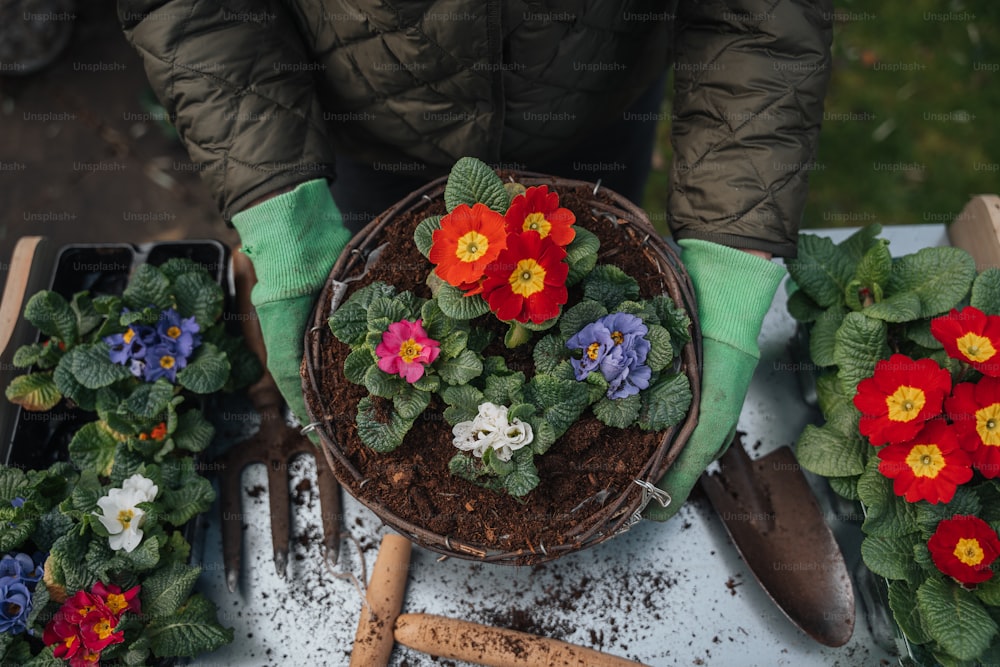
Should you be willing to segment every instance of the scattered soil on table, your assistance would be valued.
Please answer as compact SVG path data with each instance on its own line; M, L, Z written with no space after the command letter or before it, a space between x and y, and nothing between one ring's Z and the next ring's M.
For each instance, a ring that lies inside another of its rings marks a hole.
M368 391L343 379L343 362L350 350L324 327L319 333L320 358L314 360L316 380L321 398L308 391L306 397L315 413L325 415L335 431L340 451L361 476L357 478L337 460L336 475L354 496L383 515L386 509L402 520L430 532L493 552L524 552L528 558L538 551L573 542L573 537L598 523L608 523L608 508L617 505L619 515L628 503L615 503L626 494L630 503L642 493L634 480L643 478L664 434L609 428L587 412L542 456L535 458L541 483L522 500L478 487L449 473L448 462L457 452L452 443L451 427L443 420L443 406L435 397L428 409L418 418L399 448L390 453L376 453L359 440L355 426L356 406ZM573 210L579 224L596 234L602 243L598 262L617 265L638 280L643 299L667 291L667 286L653 252L641 244L646 232L620 219L617 224L591 213L592 195L588 187L572 189L560 188L561 204ZM431 295L423 280L433 268L411 242L415 226L426 217L445 213L443 201L438 200L397 217L390 233L380 232L379 242L389 240L363 280L352 281L347 295L366 284L379 280L428 299ZM502 346L504 325L488 314L474 323L482 326L493 322L499 338L483 354L503 355L511 368L531 368L531 348L544 333L536 334L530 343L510 351ZM567 308L580 299L580 293L571 288ZM319 303L330 304L329 285Z

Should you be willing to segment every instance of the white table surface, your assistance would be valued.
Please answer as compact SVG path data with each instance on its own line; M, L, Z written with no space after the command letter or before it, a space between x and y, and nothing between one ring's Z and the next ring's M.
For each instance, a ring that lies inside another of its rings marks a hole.
M695 665L868 667L899 664L896 645L878 629L884 608L864 604L871 585L855 581L857 613L854 635L843 648L822 647L795 627L767 597L734 549L720 519L705 499L687 504L673 520L662 524L644 521L624 534L595 547L538 567L483 565L456 559L439 561L436 553L414 547L403 612L427 612L496 625L529 623L550 636L623 656L651 666ZM304 456L291 466L292 488L306 479L292 504L294 520L288 580L277 577L272 562L265 469L259 464L244 472L244 562L240 588L229 594L222 565L218 502L210 512L200 548L203 570L198 587L220 606L220 622L235 629L234 643L191 663L200 666L347 665L361 605L360 593L350 581L333 577L319 553L320 513L318 498L309 485L316 479L313 459ZM794 441L804 426L819 417L805 402L787 345L796 325L785 309L786 291L781 287L765 320L760 340L762 355L738 424L753 458ZM811 476L825 514L843 548L852 573L859 568L857 511L849 505L836 504L822 480ZM343 507L346 530L361 543L370 570L382 535L387 530L375 515L345 494ZM886 227L882 232L895 256L947 241L942 225ZM404 667L463 664L429 657L397 645L389 665ZM337 570L361 573L356 549L345 540ZM853 230L807 230L839 240Z

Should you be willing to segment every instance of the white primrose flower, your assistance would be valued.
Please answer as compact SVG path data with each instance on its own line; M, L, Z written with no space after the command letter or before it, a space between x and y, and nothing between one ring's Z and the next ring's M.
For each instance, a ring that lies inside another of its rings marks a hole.
M131 553L141 542L143 535L142 526L146 517L145 512L136 505L145 502L151 502L156 496L158 488L152 481L140 475L134 475L123 483L123 488L113 488L97 502L102 513L95 513L102 524L109 532L109 545L114 551L123 550Z
M509 461L515 451L529 444L533 438L531 426L519 419L508 421L508 407L487 402L480 405L476 418L471 421L460 422L453 427L453 445L463 451L469 451L475 456L481 459L487 449L492 448L499 460Z

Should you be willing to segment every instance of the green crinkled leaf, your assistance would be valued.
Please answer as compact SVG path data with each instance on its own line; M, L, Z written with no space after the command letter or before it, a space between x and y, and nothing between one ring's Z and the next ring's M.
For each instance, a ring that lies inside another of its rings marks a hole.
M366 375L372 367L376 365L377 361L371 349L366 347L361 347L350 352L344 362L344 373L347 380L355 384L364 384Z
M119 380L132 376L127 366L115 364L110 360L108 344L101 342L91 344L76 346L68 351L62 362L66 364L78 383L89 389L98 389L109 385Z
M262 377L263 366L259 358L243 344L243 338L227 337L216 343L221 352L225 353L230 363L231 370L228 380L221 390L225 392L232 392L252 385Z
M440 357L444 359L450 359L459 356L462 352L466 350L468 341L468 332L463 329L456 329L441 339L439 340L440 348Z
M566 261L569 267L566 285L570 286L574 285L584 278L596 265L600 243L598 237L588 230L578 225L574 225L575 235L573 240L566 248L567 254Z
M72 531L58 538L52 546L50 553L51 561L55 567L54 580L65 584L68 589L89 589L96 580L81 556L86 553L89 539L77 531Z
M431 395L429 392L420 390L411 385L401 388L401 390L392 398L393 403L393 407L397 414L404 419L414 419L418 416L426 409L430 402Z
M483 366L479 355L471 350L466 349L456 357L435 364L435 368L443 381L452 385L462 385L479 376L482 372Z
M120 442L117 446L109 479L112 486L121 486L124 480L133 475L138 473L142 473L146 464L145 458L140 454L131 450L125 442Z
M814 321L827 310L820 306L810 297L800 289L797 289L789 295L786 306L789 313L794 319L800 322L807 323Z
M842 477L860 475L865 471L869 445L856 429L842 428L838 424L828 423L818 427L811 424L806 425L798 439L795 451L797 459L802 466L811 472L828 477ZM854 416L852 423L856 428L858 421L858 414L856 410L847 413Z
M150 419L163 414L167 410L167 405L174 394L174 387L166 378L161 378L152 383L143 383L137 386L122 404L126 412L141 418Z
M480 390L470 385L452 386L448 385L441 389L440 396L448 406L444 412L444 417L449 424L454 425L460 422L473 420L477 416L479 404L483 402L483 395Z
M846 477L832 477L827 479L832 490L840 496L848 500L859 500L857 489L857 483L860 475Z
M157 618L172 615L190 595L201 571L199 567L174 562L150 574L144 582L140 593L142 612L152 618Z
M401 377L395 374L390 374L383 371L373 364L369 366L364 376L363 383L370 394L385 398L391 398L402 389L405 382Z
M865 533L871 535L876 534L884 536L901 536L920 531L916 519L916 510L913 504L905 502L902 498L895 495L892 486L892 481L878 472L879 459L871 456L865 471L859 479L857 487L859 498L866 506L868 513L862 528Z
M483 392L484 399L498 405L510 405L517 402L521 394L521 390L525 383L525 375L521 371L508 375L486 375L485 380L485 386Z
M57 388L62 395L74 401L82 410L94 411L96 407L96 401L97 391L85 387L78 381L70 368L70 364L64 362L56 366L53 372L53 379Z
M433 231L440 229L441 216L431 216L423 220L419 223L414 231L414 242L418 250L425 258L429 258L429 254L433 243Z
M211 343L203 342L194 352L186 367L177 373L177 382L186 389L199 394L209 394L220 390L225 383L231 368L230 362L224 353Z
M920 317L930 317L946 312L957 305L967 295L975 275L975 262L967 252L953 247L933 247L922 249L912 254L899 258L893 265L892 275L886 288L886 295L895 295L910 291L917 296L921 304Z
M160 552L159 545L156 539L150 539L145 534L142 543L131 552L120 551L119 555L126 564L129 569L135 572L147 572L156 567L160 559Z
M352 347L362 343L368 331L368 306L375 300L381 297L392 297L396 293L395 288L377 280L354 293L333 312L328 321L331 331L338 340Z
M851 253L845 249L834 244L829 238L808 234L799 234L797 258L785 261L790 275L800 289L822 308L826 309L842 303L846 287L853 277L858 260L851 257Z
M831 366L835 364L834 355L836 333L843 321L846 312L840 304L831 307L815 320L809 334L809 341L810 357L814 363L820 366Z
M535 375L526 386L527 390L526 399L540 409L542 417L552 425L557 437L563 433L577 420L589 403L587 393L580 391L576 381L559 379L549 375Z
M551 373L559 363L568 356L569 352L565 345L563 337L550 334L543 337L534 347L532 353L536 371L538 373Z
M903 579L908 580L915 574L915 570L919 571L919 567L914 564L911 556L913 546L919 538L916 534L912 534L901 536L866 536L861 545L861 553L865 563L872 572L888 579L899 580Z
M638 417L642 404L639 394L624 398L612 400L605 397L595 403L592 407L595 416L603 423L614 428L626 428L634 423Z
M369 447L378 452L391 452L401 444L406 434L412 426L414 420L403 418L392 409L384 409L376 413L373 397L366 396L359 401L357 409L357 431L360 439ZM387 421L379 421L376 414L389 413L381 418Z
M932 577L919 586L916 594L924 627L928 635L946 651L960 660L973 660L989 647L997 633L997 624L973 594L956 584L939 577Z
M986 605L993 607L1000 607L1000 577L994 576L987 580L977 585L974 591L975 596Z
M583 279L584 298L596 301L603 305L609 311L614 311L617 305L623 301L638 299L640 295L638 284L634 279L618 267L613 265L599 264Z
M208 327L222 316L224 304L224 295L221 287L204 270L178 275L173 287L177 312L183 317L194 317L196 321L203 329Z
M540 482L536 467L533 461L534 455L530 448L524 448L516 452L510 461L514 464L514 470L504 477L503 484L509 494L515 497L522 497L534 489Z
M15 352L12 359L12 366L19 368L28 368L37 362L46 351L46 347L41 343L32 343L19 347Z
M880 301L869 306L863 311L866 316L888 322L905 322L915 320L921 317L922 307L919 295L914 292L901 292L885 298Z
M981 272L973 281L970 299L970 305L989 315L1000 315L1000 268L990 267Z
M118 442L106 429L101 426L101 422L96 421L85 424L76 431L68 447L71 460L78 468L92 470L103 477L110 474Z
M196 474L188 476L182 487L161 489L158 501L163 506L163 512L160 519L175 526L182 526L197 515L208 510L215 498L215 492L209 480Z
M885 285L891 273L892 265L892 258L888 246L888 240L876 238L858 263L853 277L864 286L870 288L875 285Z
M599 302L591 299L584 299L565 311L559 321L559 330L563 337L569 339L589 324L608 314L608 309Z
M457 288L447 284L442 284L437 292L436 299L441 310L446 316L459 320L471 320L490 312L489 304L479 295L465 296L463 292Z
M148 264L142 264L136 268L122 295L125 305L132 309L141 309L151 306L161 310L172 306L170 281L158 268Z
M669 332L664 327L657 325L648 325L648 331L645 337L650 343L650 350L646 360L646 364L654 373L663 370L671 365L673 361L673 349Z
M687 314L681 309L669 298L663 295L658 295L649 301L657 315L658 323L666 328L670 334L675 356L679 354L680 349L691 340L690 328L691 321Z
M414 319L413 315L402 300L398 296L394 297L384 297L376 299L368 306L367 317L367 327L370 332L382 333L388 330L390 325L405 319Z
M201 452L210 445L215 434L215 427L197 410L188 410L179 415L176 428L170 436L177 448L191 452Z
M54 645L44 647L41 652L29 658L22 659L18 656L9 654L4 657L5 661L10 661L10 664L22 667L65 667L67 663L62 659L54 656ZM30 655L30 649L28 644L20 644L24 649L24 655ZM15 643L15 648L19 645Z
M982 508L981 502L976 492L965 486L958 487L952 500L945 504L918 503L916 509L916 519L925 536L929 537L936 529L940 521L951 518L955 515L970 515L979 516Z
M878 236L881 232L882 227L877 222L860 228L838 244L839 247L846 252L848 257L857 262L861 260L864 255L872 245L878 242Z
M844 392L853 395L859 382L873 375L877 360L890 357L890 351L886 339L886 324L882 321L867 317L862 313L851 312L846 315L836 334L834 360L839 369L838 374Z
M482 203L502 216L510 206L511 198L504 185L502 180L487 164L476 158L462 157L453 165L446 183L444 194L446 209L450 212L462 203L472 207L475 203Z
M932 335L930 331L930 320L926 319L922 319L917 321L907 323L905 330L905 335L907 339L926 349L933 350L939 350L943 349L943 344Z
M910 641L917 644L928 643L930 639L923 627L920 615L920 610L917 603L916 588L908 582L903 580L890 581L888 588L888 594L889 604L899 628Z
M233 629L219 626L216 616L216 609L214 603L201 595L196 593L190 597L176 613L170 616L158 618L148 626L146 634L149 638L152 654L158 657L193 657L203 653L209 653L233 641Z
M53 378L53 372L40 372L15 377L5 389L5 396L10 402L21 406L25 409L31 411L47 411L54 407L63 398Z
M663 376L652 386L639 394L642 398L642 407L638 421L639 428L649 431L657 431L667 428L684 420L690 406L692 397L689 382L685 375L677 373Z
M69 303L60 295L52 291L44 290L33 295L25 305L24 316L29 322L47 336L55 337L69 344L75 343L78 339L77 318Z
M187 257L173 257L156 266L160 271L169 281L174 282L183 274L192 273L205 273L207 276L207 269L201 264Z

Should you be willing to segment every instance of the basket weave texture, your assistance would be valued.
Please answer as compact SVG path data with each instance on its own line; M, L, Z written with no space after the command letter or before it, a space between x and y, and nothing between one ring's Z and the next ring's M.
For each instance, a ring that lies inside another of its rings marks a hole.
M647 502L657 502L651 493L653 486L676 460L697 424L700 395L701 340L693 287L676 251L655 231L643 210L612 190L600 189L602 199L594 198L589 209L596 223L612 225L623 237L638 245L664 287L664 292L692 319L691 339L679 356L680 369L688 378L693 396L686 420L663 431L658 445L631 486L616 495L607 498L600 510L592 514L585 524L574 527L560 545L548 546L541 542L514 546L508 551L473 543L454 535L443 535L399 516L393 507L369 499L361 491L367 481L363 472L345 455L337 428L338 419L323 413L319 392L324 346L337 343L327 324L334 306L340 303L344 285L364 273L373 251L385 243L413 242L392 232L403 214L418 213L443 197L446 178L440 178L415 191L373 220L351 240L335 264L313 312L312 325L306 334L302 376L307 409L328 463L344 488L388 525L424 547L443 555L484 562L518 565L532 565L552 560L566 554L602 543L637 522ZM515 179L526 187L544 185L556 192L583 186L597 193L600 185L527 172L512 174L504 172L502 177Z

